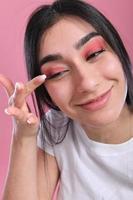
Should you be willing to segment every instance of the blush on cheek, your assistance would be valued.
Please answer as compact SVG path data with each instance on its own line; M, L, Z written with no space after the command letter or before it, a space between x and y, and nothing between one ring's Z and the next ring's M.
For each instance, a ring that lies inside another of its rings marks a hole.
M68 94L67 90L64 90L64 86L58 85L54 84L56 83L51 84L53 83L48 83L46 87L49 94L53 102L62 110L62 107L65 107L66 103L67 102L69 97L69 92Z
M53 99L57 98L60 94L61 92L60 87L56 86L56 84L54 83L48 83L45 85L48 92L51 98Z
M104 75L106 75L106 77L109 77L113 79L118 79L124 77L124 72L120 61L119 60L114 54L111 53L109 54L113 56L109 56L103 64L102 62L102 67Z

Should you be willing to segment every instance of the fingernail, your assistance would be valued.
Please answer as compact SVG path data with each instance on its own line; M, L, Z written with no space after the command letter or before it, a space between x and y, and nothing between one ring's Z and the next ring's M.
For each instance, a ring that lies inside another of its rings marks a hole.
M10 115L12 114L8 111L7 107L4 111L6 113L4 114Z
M27 121L28 124L32 124L31 120L29 118Z
M46 78L46 75L44 74L40 76L40 78L43 82Z
M16 82L15 87L15 89L20 89L21 88L20 83Z
M27 121L28 124L32 124L33 122L33 117L31 115L27 120Z

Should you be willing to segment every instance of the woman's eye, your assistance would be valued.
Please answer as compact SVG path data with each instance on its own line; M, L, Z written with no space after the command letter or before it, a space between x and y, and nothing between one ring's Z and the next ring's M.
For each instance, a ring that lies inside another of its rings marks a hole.
M101 49L99 50L94 52L88 55L86 58L87 61L95 58L100 54L104 52L105 50L106 49Z
M70 70L67 70L63 71L53 74L47 76L46 80L57 79L59 79L63 77L64 75L65 77L65 74Z

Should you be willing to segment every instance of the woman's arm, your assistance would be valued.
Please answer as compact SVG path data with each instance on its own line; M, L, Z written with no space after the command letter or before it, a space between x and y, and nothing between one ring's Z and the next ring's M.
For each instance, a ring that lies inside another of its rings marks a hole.
M5 187L4 193L3 200L39 200L37 192L37 156L36 139L35 137L31 138L21 139L17 139L14 135L13 138L11 146L11 151L9 167L8 174Z
M57 185L59 181L59 175L60 177L58 166L55 158L52 156L46 153L44 155L44 153L39 147L38 149L38 163L37 161L38 168L38 176L37 174L38 180L38 188L39 200L51 200L55 191Z
M25 100L28 95L32 92L40 85L45 81L44 76L37 77L25 84L19 83L15 88L11 81L4 76L0 75L0 82L5 88L9 96L8 105L6 112L8 115L12 116L13 122L13 134L11 146L11 152L10 157L9 168L4 191L3 200L46 200L50 199L57 181L59 175L59 171L54 157L48 156L43 157L44 153L37 149L37 135L39 123L39 119L35 115L29 111ZM45 162L45 157L47 158ZM44 170L47 168L49 170Z
M44 155L44 152L40 149L36 147L36 139L32 139L23 141L18 141L14 138L13 140L11 157L10 158L10 163L8 175L6 182L3 200L51 200L57 184L59 179L59 172L57 164L55 158L46 153Z

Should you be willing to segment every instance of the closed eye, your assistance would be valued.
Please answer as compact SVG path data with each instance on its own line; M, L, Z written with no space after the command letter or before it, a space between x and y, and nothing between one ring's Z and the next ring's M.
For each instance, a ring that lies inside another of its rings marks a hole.
M97 57L97 56L105 51L105 49L100 49L100 50L92 53L87 56L86 59L88 61Z
M70 70L67 70L63 71L50 75L47 76L46 80L57 79L59 79L63 77L64 75L65 77L65 74Z

